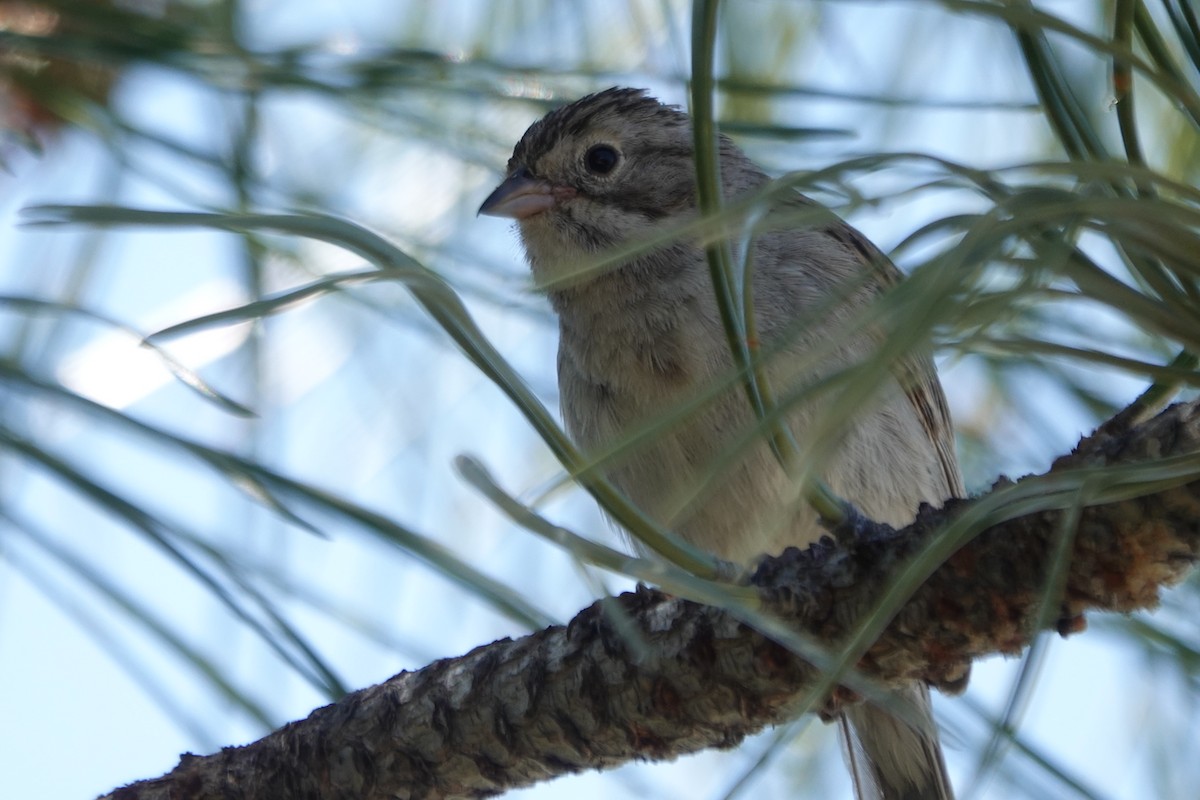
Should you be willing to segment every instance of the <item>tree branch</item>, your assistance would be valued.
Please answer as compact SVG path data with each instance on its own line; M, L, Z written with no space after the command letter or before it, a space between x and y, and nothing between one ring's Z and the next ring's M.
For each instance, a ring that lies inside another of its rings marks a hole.
M801 713L808 695L827 676L729 612L641 589L585 608L572 621L514 641L502 640L359 691L245 747L227 748L209 757L186 755L170 774L113 791L109 798L479 798L580 770L609 768L635 759L667 759L703 749L733 747L747 735ZM1155 606L1160 588L1184 579L1200 553L1200 424L1199 401L1174 407L1130 431L1107 425L1057 462L1046 475L1011 483L1003 480L981 497L921 511L917 521L901 531L852 518L834 538L766 560L752 579L766 611L836 651L856 633L900 573L926 552L947 554L864 653L858 667L883 682L919 679L948 691L962 689L971 662L982 655L1020 652L1041 627L1077 632L1087 609L1123 612ZM613 625L609 603L618 605L648 645L636 658ZM1071 536L1060 590L1048 597L1046 588L1062 535ZM1034 500L1040 509L972 531L971 518L994 520L987 513L1015 514ZM826 715L856 697L836 688L822 700ZM1094 496L1110 502L1078 507Z

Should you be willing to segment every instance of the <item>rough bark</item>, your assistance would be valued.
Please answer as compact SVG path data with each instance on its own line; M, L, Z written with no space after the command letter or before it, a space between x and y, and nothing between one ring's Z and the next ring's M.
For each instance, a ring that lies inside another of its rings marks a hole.
M747 735L794 716L821 672L728 612L641 589L585 608L571 622L515 641L501 640L360 691L247 745L204 757L186 755L169 775L115 790L110 798L426 798L483 797L576 771L611 767L635 759L667 759L706 748L734 746ZM1065 634L1081 630L1087 610L1126 612L1155 606L1160 589L1184 578L1200 556L1200 483L1168 476L1142 495L1081 509L1075 526L1064 525L1064 511L1038 511L989 527L965 542L919 587L858 664L881 682L920 678L946 691L961 689L971 662L982 655L1020 652L1041 624ZM752 579L766 608L807 635L832 647L846 639L879 598L889 576L944 533L947 523L1021 484L999 483L987 496L921 512L917 522L900 532L857 519L811 548L765 561ZM1120 465L1200 455L1200 401L1175 407L1129 432L1110 425L1084 441L1038 481L1086 468L1103 475ZM617 603L650 647L635 659L603 603ZM1063 532L1072 535L1061 591L1047 599L1046 582ZM856 696L836 688L817 709L829 713Z

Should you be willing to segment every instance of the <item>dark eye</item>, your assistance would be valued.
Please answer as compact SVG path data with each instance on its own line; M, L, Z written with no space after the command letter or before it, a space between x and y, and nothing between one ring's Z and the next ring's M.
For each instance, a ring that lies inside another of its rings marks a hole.
M595 174L607 174L615 167L619 159L618 153L611 145L599 144L590 148L585 155L585 164L588 170Z

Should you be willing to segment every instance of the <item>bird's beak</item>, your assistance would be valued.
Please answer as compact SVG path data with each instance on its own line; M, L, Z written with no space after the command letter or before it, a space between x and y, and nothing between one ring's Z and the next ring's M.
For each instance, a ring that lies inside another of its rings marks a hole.
M556 204L555 188L548 182L536 178L523 166L506 178L488 197L479 208L477 214L522 220L548 210Z

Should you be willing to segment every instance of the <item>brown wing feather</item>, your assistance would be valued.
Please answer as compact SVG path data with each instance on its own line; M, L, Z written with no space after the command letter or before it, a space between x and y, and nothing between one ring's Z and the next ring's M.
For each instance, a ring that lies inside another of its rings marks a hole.
M891 366L893 371L913 407L937 454L949 497L962 497L965 491L957 462L952 422L946 398L931 358L927 354L915 353L907 355ZM902 274L886 255L857 230L844 223L836 223L826 229L826 233L849 249L857 253L866 268L876 276L880 288L885 291L897 285L903 278Z

